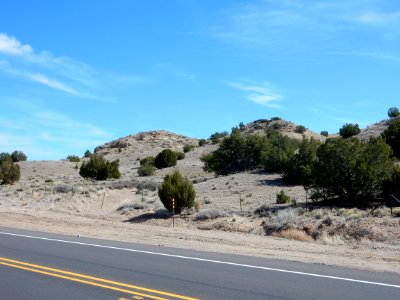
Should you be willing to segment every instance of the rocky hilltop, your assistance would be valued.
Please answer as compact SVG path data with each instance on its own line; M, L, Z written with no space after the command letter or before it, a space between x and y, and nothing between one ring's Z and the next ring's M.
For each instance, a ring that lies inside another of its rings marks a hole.
M276 117L271 119L260 119L252 122L246 125L242 129L243 131L250 134L254 133L261 134L265 134L269 130L275 130L282 134L282 135L287 136L292 138L301 139L305 136L308 137L312 137L321 141L325 141L326 137L316 133L306 128L303 133L301 129L302 126L286 120Z
M367 126L365 129L361 129L361 131L358 137L363 140L367 140L371 137L379 137L390 125L394 120L400 119L400 117L396 117L398 118L394 118L383 120L372 125Z
M182 151L183 146L187 144L192 144L197 145L199 139L191 138L166 131L162 130L142 132L117 139L99 146L95 148L95 152L106 155L119 153L130 152L146 153L149 155L155 155L164 149L170 149Z

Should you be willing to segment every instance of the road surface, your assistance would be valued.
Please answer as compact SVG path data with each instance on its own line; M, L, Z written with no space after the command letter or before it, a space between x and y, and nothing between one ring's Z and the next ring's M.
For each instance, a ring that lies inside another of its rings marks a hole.
M112 299L116 300L137 299L309 299L400 299L400 275L283 261L277 260L194 251L137 244L59 235L0 227L0 299L24 299Z

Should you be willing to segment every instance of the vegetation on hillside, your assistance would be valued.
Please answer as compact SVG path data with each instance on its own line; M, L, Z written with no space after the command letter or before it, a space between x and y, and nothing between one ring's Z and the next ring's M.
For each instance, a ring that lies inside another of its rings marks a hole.
M344 138L349 138L356 135L360 133L361 131L358 124L354 124L348 123L344 125L343 126L339 131L340 136Z
M164 207L170 211L172 211L172 198L175 202L175 213L180 214L183 208L190 208L194 206L195 195L195 191L192 183L181 175L178 171L175 171L171 174L169 174L164 177L164 180L161 186L158 190L158 195L164 206Z
M175 166L177 162L177 156L175 152L169 149L164 149L163 151L158 154L155 158L154 165L157 169L161 169L169 167Z
M105 159L103 155L99 154L93 154L88 162L83 162L80 168L79 174L85 179L102 180L110 179L114 178L117 179L121 177L121 174L119 170L119 160L111 162Z
M25 161L27 160L27 156L22 151L16 150L11 153L11 155L12 161L15 162Z
M387 129L383 132L382 136L391 147L392 147L394 155L399 159L400 159L400 119L397 119L392 122Z
M231 133L221 141L217 150L202 157L205 171L214 172L218 175L226 175L242 171L258 169L280 173L285 181L289 183L303 185L306 190L311 190L314 200L333 200L340 205L366 205L382 197L385 187L391 184L394 167L391 147L385 141L390 142L394 151L398 148L400 120L396 120L387 130L383 138L372 138L367 142L351 136L359 132L358 124L345 124L341 130L341 137L328 138L324 144L312 138L303 137L302 141L283 136L274 130L267 130L266 135L247 134L234 127Z
M20 179L20 169L19 165L15 163L12 156L8 153L1 153L0 156L0 183L3 184L12 184L16 182Z

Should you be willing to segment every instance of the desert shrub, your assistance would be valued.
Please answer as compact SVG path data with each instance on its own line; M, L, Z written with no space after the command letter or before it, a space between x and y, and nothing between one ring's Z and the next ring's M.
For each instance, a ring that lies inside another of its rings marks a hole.
M215 209L204 209L195 214L194 219L197 220L204 220L215 219L219 217L222 217L223 215L222 213Z
M103 155L99 154L94 154L88 162L83 162L80 168L80 172L79 173L83 178L88 179L88 178L96 180L104 180L113 178L117 178L117 179L121 177L121 173L119 171L119 160L114 161L110 162L105 159Z
M158 195L164 206L164 207L170 211L172 211L172 199L175 199L175 212L179 214L183 208L190 208L194 206L195 195L195 191L191 182L185 178L177 171L176 171L171 174L166 175L163 182L161 186L158 190Z
M320 135L327 137L328 137L329 134L328 131L322 131L321 130Z
M301 125L299 125L295 127L294 132L296 133L303 134L307 130L305 126Z
M86 158L90 158L92 156L92 152L91 154L90 150L86 150L84 154L85 159Z
M80 158L78 156L74 155L69 155L68 157L67 155L67 160L70 162L79 162L80 160Z
M282 189L280 192L276 194L276 203L278 204L282 204L289 203L291 200L290 196L288 196Z
M155 162L155 157L151 156L147 156L149 157L146 157L140 160L140 164L141 166L144 165L150 165L154 166Z
M300 143L298 140L284 136L274 131L268 133L268 138L269 148L266 153L263 165L266 170L272 172L277 172L282 173L284 169L285 165L287 165L299 147Z
M213 144L215 144L219 143L220 140L224 137L228 136L229 133L225 131L223 132L216 132L213 134L211 134L210 138L209 138Z
M395 107L391 107L390 109L389 107L388 113L388 117L391 118L395 118L400 116L400 113L399 108Z
M278 121L283 119L279 117L278 117L273 117L272 116L271 121Z
M118 209L117 207L117 211L127 212L135 210L139 210L148 208L148 206L146 203L139 201L134 201L132 202L127 204L121 205Z
M126 148L130 145L126 142L121 140L117 140L119 141L115 141L110 144L110 148L118 148L120 149L125 148Z
M277 221L278 229L281 229L286 227L296 222L296 211L291 208L286 208L288 209L284 209L277 212Z
M351 137L360 133L360 129L358 124L354 124L348 123L344 125L340 128L339 133L343 138L347 138Z
M12 184L16 182L20 179L20 168L18 164L14 163L12 158L10 154L6 153L1 153L0 156L0 182L3 184Z
M156 169L154 165L148 164L144 164L140 166L137 171L139 176L150 176L154 175L154 173Z
M183 152L186 153L192 151L195 147L195 145L190 144L186 144L183 148Z
M185 158L185 153L177 151L175 152L176 158L177 160L181 160Z
M256 168L262 166L265 156L265 152L268 148L268 142L266 137L257 135L244 136L237 128L234 128L229 136L223 139L220 144L219 149L211 153L204 155L201 159L204 163L204 170L208 171L212 171L217 174L224 175L242 171Z
M283 166L283 170L282 174L285 181L294 184L301 184L307 189L312 185L313 181L312 172L314 163L317 158L317 150L321 143L313 138L303 138L302 142L298 150L290 159L288 163Z
M384 182L391 177L393 169L392 152L390 147L380 138L371 138L367 143L356 138L344 139L329 139L317 149L317 159L314 164L312 174L317 194L326 199L337 199L341 205L360 204L366 204L371 200L376 199L382 192Z
M64 184L56 184L53 189L55 193L62 193L66 194L74 191L74 187L72 185Z
M16 150L11 153L11 157L13 161L14 162L25 161L27 160L27 156L21 151Z
M198 143L199 146L201 147L207 144L207 140L205 139L200 139Z
M398 158L400 158L400 119L398 119L393 121L383 133L382 136L391 147L392 147L394 155Z
M175 152L169 149L165 149L157 155L155 159L154 164L157 169L161 169L169 167L175 166L177 162L177 157Z

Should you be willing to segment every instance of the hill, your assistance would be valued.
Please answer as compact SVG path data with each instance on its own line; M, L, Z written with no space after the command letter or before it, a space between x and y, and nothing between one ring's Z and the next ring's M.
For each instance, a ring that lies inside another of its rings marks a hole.
M364 253L370 253L372 245L383 244L380 248L374 248L374 259L367 267L391 270L400 270L400 261L398 257L400 234L398 230L398 219L391 217L389 208L379 208L373 211L348 208L334 208L314 207L310 210L305 210L306 192L302 186L285 184L279 174L258 172L243 172L225 176L218 176L204 171L201 156L217 149L218 145L208 143L200 147L197 139L161 130L138 133L117 139L96 147L95 152L103 154L109 160L119 159L122 178L117 180L97 181L86 180L79 176L79 166L82 162L74 163L65 160L57 161L32 161L20 162L21 179L16 185L0 187L0 216L3 226L17 226L42 230L51 230L55 228L69 234L72 232L99 237L106 231L108 235L120 239L134 238L138 241L178 247L195 247L241 253L264 255L267 248L274 244L273 252L290 259L325 263L363 266L366 260ZM179 240L171 229L171 222L158 197L157 188L165 175L170 173L176 168L193 183L196 193L197 211L192 209L177 217L175 223L179 230ZM154 156L164 149L182 150L188 143L196 146L192 151L187 152L183 160L179 160L176 167L157 170L151 177L138 177L137 170L140 165L139 160L150 155ZM300 139L304 135L313 137L323 141L325 137L306 129L302 134L298 132L298 125L279 118L268 120L258 120L239 127L246 134L265 134L266 130L273 129L287 136ZM389 124L387 119L364 130L360 136L383 131ZM288 204L276 205L276 194L283 190L297 205ZM317 255L322 252L326 253L326 259ZM244 239L250 246L242 247ZM285 253L280 249L290 249Z

